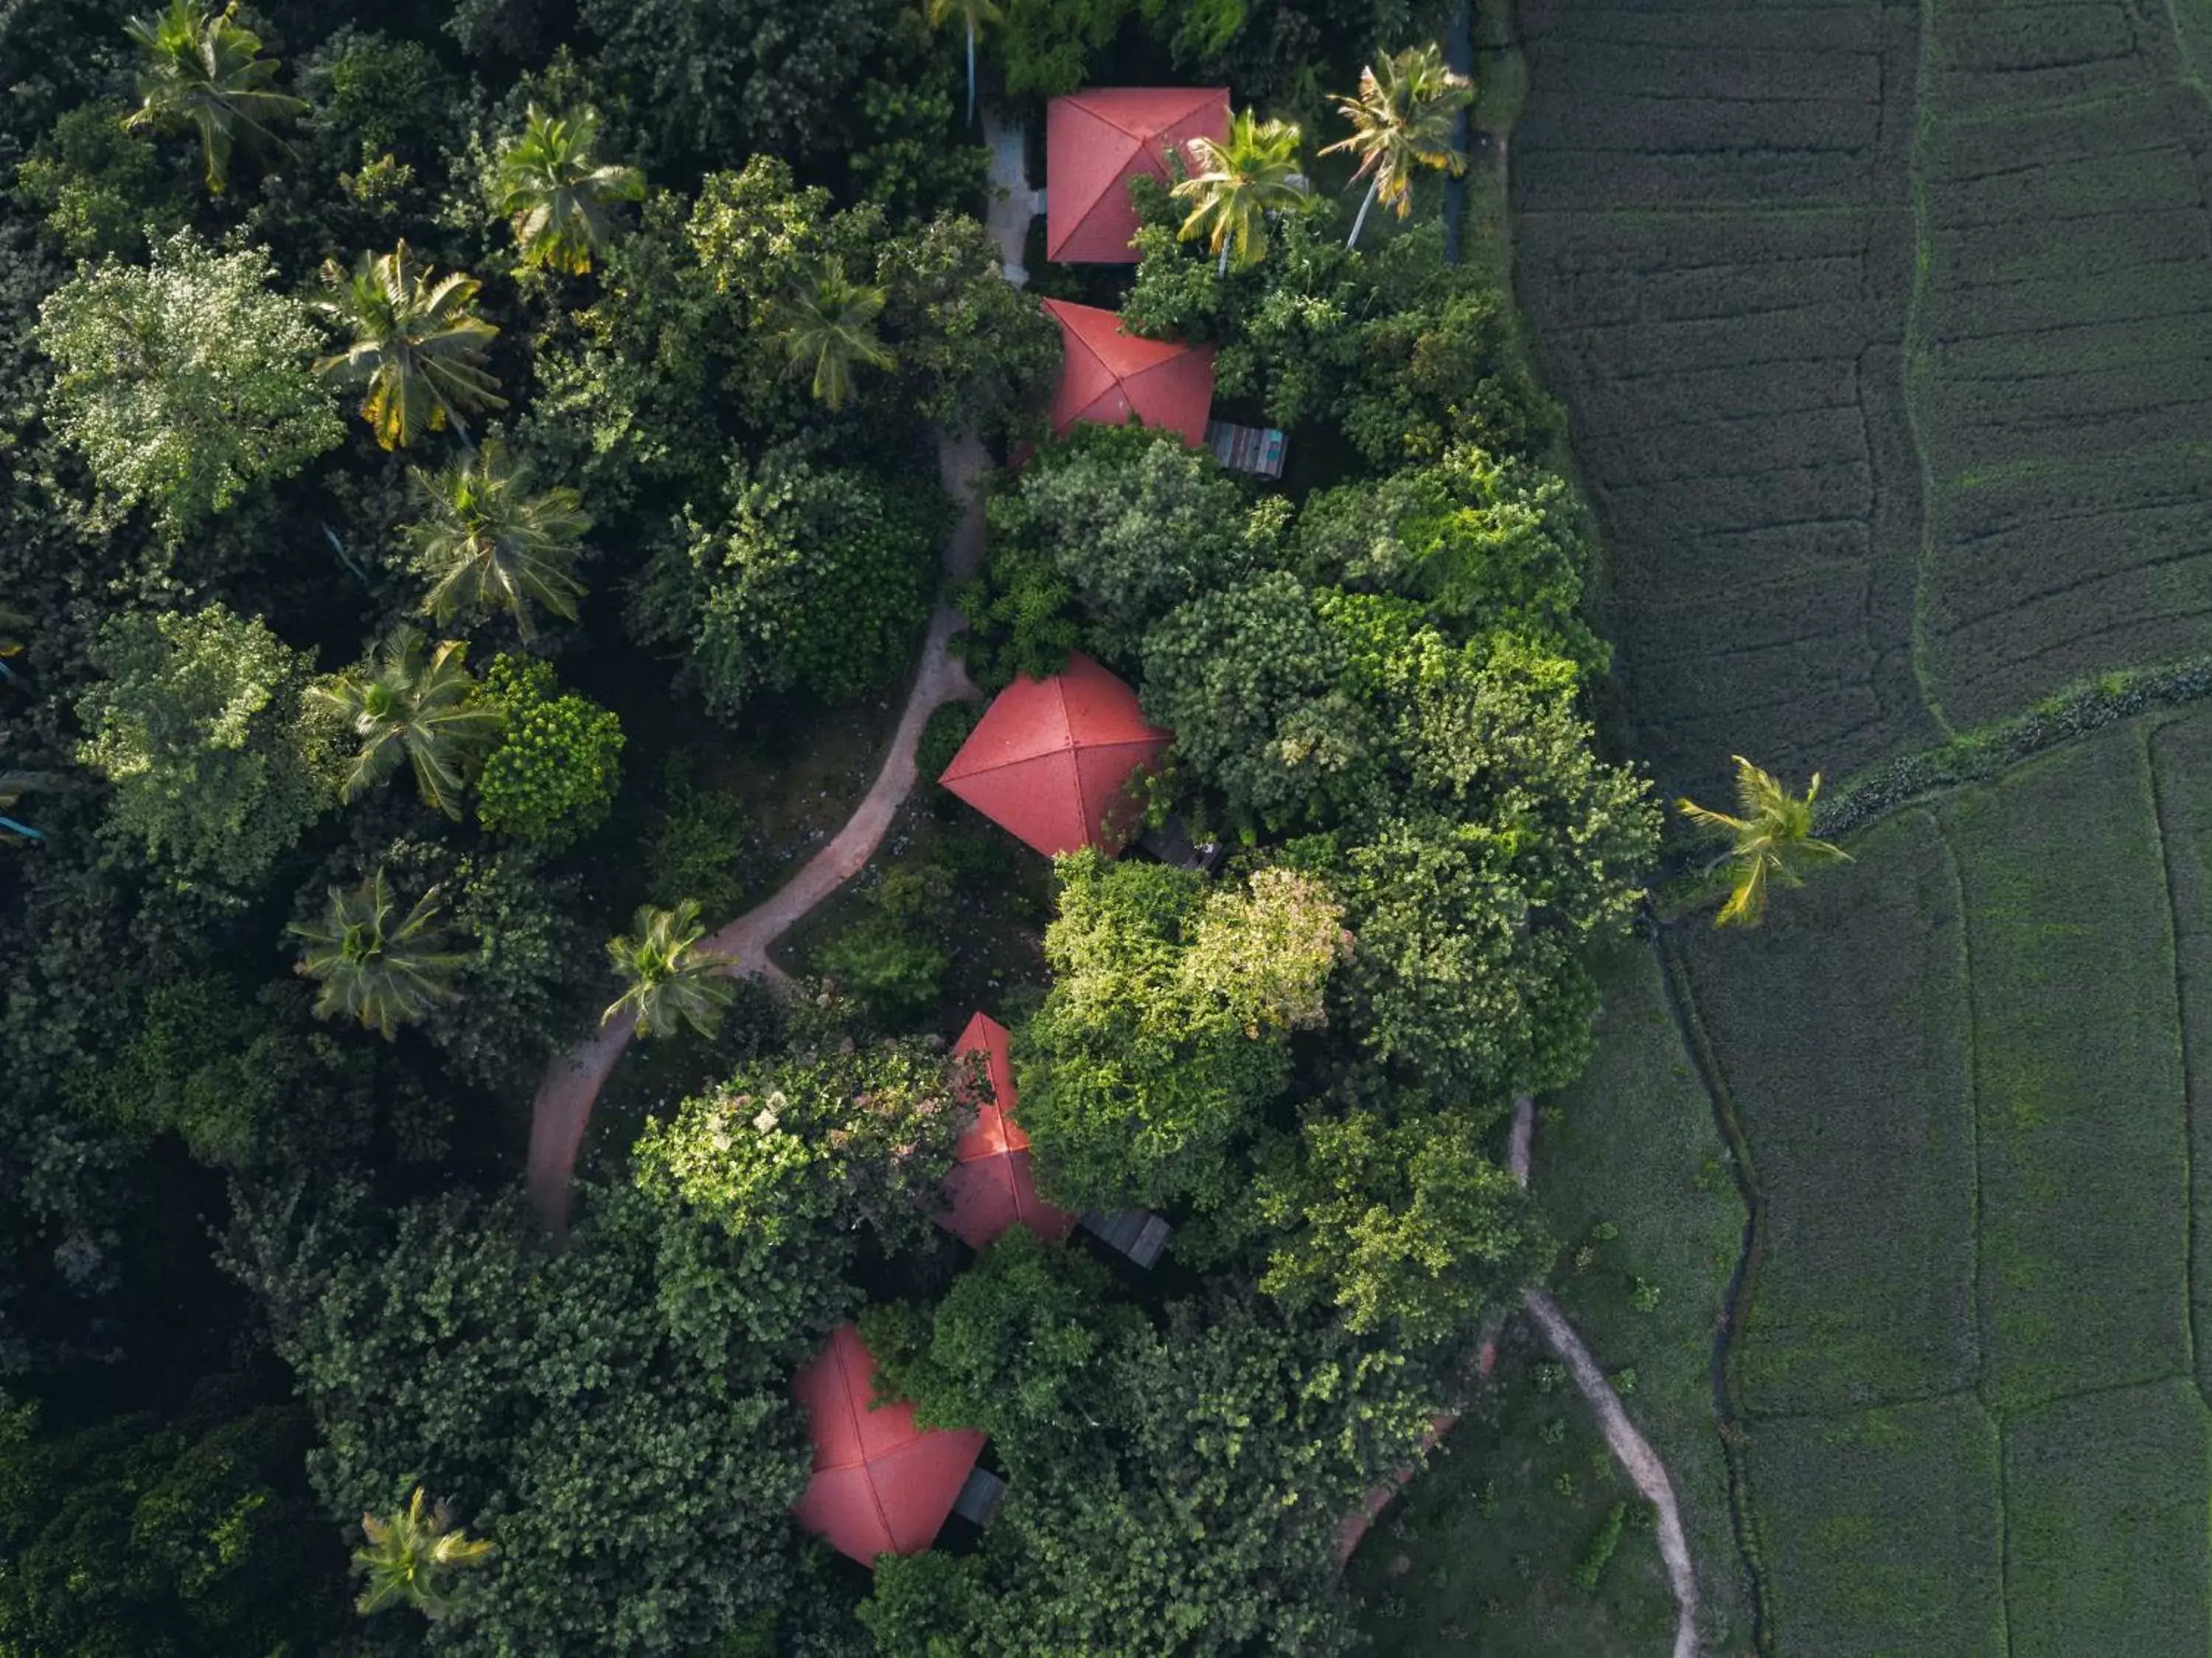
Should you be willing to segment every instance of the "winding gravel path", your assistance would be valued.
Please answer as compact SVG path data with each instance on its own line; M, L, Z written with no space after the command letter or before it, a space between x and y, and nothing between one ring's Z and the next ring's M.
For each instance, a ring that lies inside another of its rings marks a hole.
M703 948L732 957L728 972L784 984L788 977L767 952L799 920L862 869L875 852L916 781L915 747L931 714L943 703L975 696L961 661L950 653L950 642L963 621L949 606L940 606L929 624L915 680L882 766L860 805L836 835L777 893L703 940ZM527 1167L529 1194L540 1219L557 1236L566 1230L574 1167L598 1094L631 1039L631 1025L626 1020L606 1027L550 1064L534 1099ZM988 456L978 439L939 437L938 465L945 489L963 508L943 552L942 566L951 584L971 577L979 565L983 534L982 505L974 484L989 468Z

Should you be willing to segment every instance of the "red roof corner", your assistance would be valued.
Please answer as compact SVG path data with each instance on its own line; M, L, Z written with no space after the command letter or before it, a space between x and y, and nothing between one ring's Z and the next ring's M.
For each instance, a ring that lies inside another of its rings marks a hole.
M834 1332L820 1354L793 1378L793 1395L805 1413L814 1456L813 1472L793 1511L799 1524L847 1555L871 1567L880 1554L914 1554L930 1547L984 1447L987 1436L973 1429L921 1429L910 1405L898 1404L872 1410L875 1363L854 1324L847 1323Z
M1172 741L1171 734L1146 723L1132 687L1089 657L1074 652L1063 673L1042 681L1022 676L998 695L939 779L948 789L1038 851L1050 857L1088 845L1113 855L1136 828L1141 808L1127 787L1137 774L1152 767Z
M1018 1221L1048 1240L1066 1237L1077 1217L1043 1201L1036 1192L1028 1137L1012 1119L1017 1098L1010 1063L1010 1033L996 1021L978 1011L961 1034L954 1051L957 1055L983 1053L992 1097L979 1103L977 1119L955 1147L956 1166L943 1185L951 1209L939 1222L973 1247L981 1248Z
M1136 256L1130 244L1139 225L1127 188L1129 179L1144 174L1167 180L1164 156L1199 136L1225 142L1231 123L1227 88L1098 88L1048 101L1047 111L1047 256L1057 261L1112 264L1134 263Z
M1124 333L1116 313L1048 298L1042 307L1062 330L1063 366L1050 412L1054 433L1063 434L1077 422L1123 425L1133 413L1147 426L1177 431L1193 446L1204 446L1214 385L1214 348L1179 342L1151 340Z

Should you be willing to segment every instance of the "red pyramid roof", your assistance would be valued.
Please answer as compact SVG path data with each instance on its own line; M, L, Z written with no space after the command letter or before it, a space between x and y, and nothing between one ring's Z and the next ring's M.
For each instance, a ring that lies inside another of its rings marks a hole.
M979 1104L977 1119L955 1147L956 1166L943 1186L951 1210L940 1222L970 1246L980 1249L1018 1221L1048 1240L1063 1237L1073 1228L1077 1217L1042 1201L1036 1189L1027 1137L1012 1119L1017 1096L1010 1064L1009 1033L1004 1026L979 1012L971 1019L955 1047L956 1054L984 1053L993 1097Z
M813 1472L793 1511L800 1525L850 1557L871 1566L879 1554L915 1554L931 1545L983 1448L987 1436L975 1430L923 1430L915 1424L913 1406L901 1403L871 1411L875 1363L854 1324L836 1330L823 1350L793 1380L793 1395L806 1414L814 1456Z
M939 779L947 789L1035 849L1051 856L1088 844L1110 853L1118 851L1135 826L1140 807L1126 791L1131 778L1155 762L1172 735L1146 722L1133 690L1089 657L1075 653L1063 673L1042 681L1022 676L997 697Z
M1133 413L1148 426L1178 431L1194 446L1203 446L1213 389L1215 348L1178 342L1148 340L1122 332L1117 314L1048 298L1042 306L1062 328L1064 364L1050 413L1054 431L1060 435L1078 422L1125 424Z
M1054 260L1109 264L1136 261L1131 244L1139 222L1126 186L1140 173L1167 180L1164 156L1199 135L1224 142L1230 126L1230 104L1226 88L1097 88L1048 101L1047 112L1047 255Z

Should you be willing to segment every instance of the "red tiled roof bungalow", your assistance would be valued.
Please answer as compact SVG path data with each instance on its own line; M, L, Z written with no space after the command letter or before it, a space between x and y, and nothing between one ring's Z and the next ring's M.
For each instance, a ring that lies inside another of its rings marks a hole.
M823 1350L793 1378L793 1395L805 1411L814 1453L813 1472L793 1511L799 1524L855 1560L872 1566L881 1554L912 1554L930 1547L987 1442L980 1431L919 1429L911 1405L899 1403L871 1411L875 1362L854 1324L836 1330Z
M1198 136L1224 142L1231 125L1227 88L1106 88L1051 100L1047 107L1047 257L1057 261L1107 264L1133 264L1137 258L1131 244L1139 222L1127 188L1129 180L1142 174L1168 180L1164 156Z
M992 1096L979 1106L977 1119L955 1147L956 1166L943 1185L951 1209L939 1222L978 1250L1018 1222L1048 1240L1062 1238L1073 1228L1077 1217L1042 1201L1036 1190L1028 1139L1013 1119L1017 1096L1011 1069L1008 1030L980 1011L975 1015L956 1044L955 1054L983 1054Z
M1020 677L996 698L939 779L949 790L1036 850L1050 857L1088 844L1110 855L1118 852L1136 827L1142 807L1127 786L1170 745L1171 735L1145 722L1135 692L1121 680L1085 655L1075 653L1062 673L1042 680Z
M1124 425L1133 413L1146 426L1177 431L1193 446L1204 446L1214 385L1214 347L1149 339L1123 333L1116 313L1056 300L1045 300L1042 307L1061 327L1064 363L1050 412L1054 433L1060 436L1078 422Z

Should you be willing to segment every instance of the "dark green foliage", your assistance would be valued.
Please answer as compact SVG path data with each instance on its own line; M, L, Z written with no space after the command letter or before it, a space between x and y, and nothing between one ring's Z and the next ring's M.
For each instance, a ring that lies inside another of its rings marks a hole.
M46 229L64 253L74 259L96 259L110 254L135 260L149 243L172 235L185 223L186 206L162 180L151 142L124 129L126 105L100 101L64 113L18 168L15 196L24 209L44 215Z
M434 1009L426 1023L427 1031L458 1076L479 1088L520 1095L535 1086L547 1060L585 1021L592 999L602 988L594 943L584 923L581 884L574 876L554 873L525 850L473 852L455 861L439 880L454 934L474 948L467 951L455 983L459 1000Z
M421 41L342 30L301 65L301 83L313 106L307 125L331 134L342 146L339 160L356 164L392 154L403 162L423 162L428 137L438 131L450 107L451 89L435 54Z
M958 107L950 79L916 83L870 79L860 93L862 117L873 141L854 151L848 162L862 198L879 206L894 223L918 222L942 213L967 213L988 187L988 154L970 134L957 130Z
M957 899L953 873L941 864L920 863L911 866L896 865L885 870L870 895L870 913L825 946L819 956L821 968L880 1021L899 1025L916 1019L933 1008L940 983L952 960L944 936Z
M1087 78L1086 66L1091 55L1110 42L1133 8L1133 0L1004 0L1005 24L998 40L1007 91L1013 95L1048 98L1076 91Z
M1559 427L1557 412L1530 381L1514 355L1510 315L1501 297L1493 292L1449 292L1432 304L1375 319L1361 326L1340 418L1345 434L1373 466L1384 470L1409 460L1434 461L1455 445L1469 445L1499 454L1529 454L1540 449Z
M680 753L670 759L663 781L663 804L647 832L643 845L645 893L651 894L679 894L696 899L703 915L716 918L737 914L748 888L744 856L755 826L744 806L731 790L699 783L688 759Z
M945 212L877 249L872 279L888 296L881 327L896 356L896 387L912 414L952 434L975 432L990 439L1041 427L1041 413L1059 374L1062 350L1058 329L1030 299L1003 279L995 244L980 222Z
M943 773L975 728L982 710L977 704L963 701L944 703L933 711L916 745L916 777L925 783L933 783Z
M1049 1478L1083 1454L1095 1417L1097 1378L1101 1356L1143 1328L1131 1308L1113 1304L1109 1276L1077 1245L1045 1242L1026 1227L1017 1225L990 1244L933 1308L910 1302L873 1304L860 1314L860 1331L877 1362L882 1396L913 1401L923 1426L978 1428L989 1434L1014 1479Z
M653 161L678 165L692 158L718 159L757 151L797 155L830 149L842 127L838 115L858 91L866 63L890 25L895 9L884 0L580 0L577 15L584 29L600 41L599 61L605 72L630 86L643 128L654 142Z
M938 490L882 479L857 468L816 466L780 449L755 462L734 461L724 494L726 515L713 526L690 517L687 544L663 549L637 590L631 617L641 639L684 650L687 677L699 687L711 711L729 719L762 691L801 688L830 702L848 701L890 684L903 671L928 607L932 556L946 521L945 503Z
M195 1161L232 1170L308 1161L365 1145L374 1119L374 1070L367 1056L349 1049L307 1021L306 987L276 983L249 997L228 976L204 974L156 984L147 996L142 1020L112 1056L72 1083L78 1106L139 1143L167 1132L177 1133Z
M603 823L619 784L619 759L626 741L617 715L574 692L559 694L550 664L520 655L495 657L484 672L482 696L502 715L502 734L485 760L477 782L477 817L485 828L545 849L558 850Z
M1051 1658L1072 1651L1188 1656L1256 1650L1298 1657L1347 1651L1352 1639L1333 1557L1338 1519L1387 1471L1419 1460L1420 1440L1440 1400L1431 1380L1407 1361L1235 1297L1171 1304L1160 1329L1087 1296L1081 1302L1101 1347L1098 1358L1046 1399L1077 1406L1075 1454L1035 1459L1036 1474L1017 1479L983 1540L979 1565L950 1565L927 1554L881 1563L875 1598L862 1609L886 1658ZM1000 1354L999 1393L1011 1399L1031 1356L1013 1343L980 1347L968 1387L987 1390L987 1355ZM1008 1407L1001 1412L1008 1440L1030 1431Z
M1243 577L1271 563L1285 514L1279 501L1254 507L1207 454L1192 449L1174 435L1088 424L1042 447L988 501L988 568L959 600L974 629L962 647L980 684L996 689L1020 673L1040 677L1059 671L1069 650L1081 646L1109 659L1133 660L1146 630L1178 604Z
M562 1253L544 1253L518 1202L486 1204L458 1193L380 1216L354 1192L305 1224L286 1204L254 1210L236 1250L239 1269L268 1302L278 1350L293 1367L323 1442L309 1457L309 1476L331 1522L352 1527L364 1511L389 1512L418 1484L455 1497L455 1521L497 1550L439 1632L441 1650L468 1655L570 1649L652 1654L693 1650L749 1612L775 1606L790 1587L793 1547L783 1512L804 1484L803 1433L781 1382L806 1345L804 1331L771 1317L757 1293L763 1273L807 1279L815 1306L836 1304L835 1253L756 1246L747 1271L733 1240L635 1189L620 1186L597 1197Z
M300 1478L310 1423L296 1406L257 1404L240 1377L215 1377L201 1384L173 1413L122 1416L72 1433L41 1433L36 1412L0 1399L0 1650L78 1658L234 1658L246 1653L277 1653L338 1633L347 1618L343 1560L333 1528L320 1522Z

